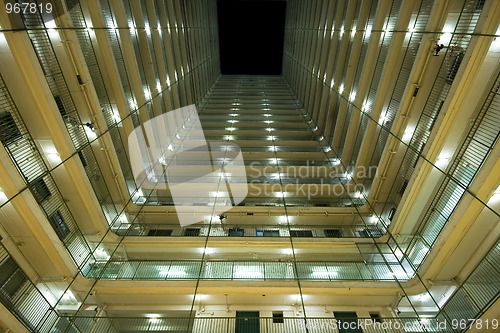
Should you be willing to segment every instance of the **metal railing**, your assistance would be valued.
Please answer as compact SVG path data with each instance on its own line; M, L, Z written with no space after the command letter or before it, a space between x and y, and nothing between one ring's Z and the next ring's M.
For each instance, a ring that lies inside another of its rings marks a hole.
M58 314L50 304L35 286L6 250L2 244L0 244L0 301L27 329L31 332L51 332L50 329L54 323L58 320Z
M1 141L7 153L41 209L59 238L68 251L76 266L81 270L91 254L90 248L63 197L43 158L29 132L1 76L0 77L0 105L3 112L0 126L2 135Z
M406 253L415 252L415 248L432 247L449 220L460 203L467 190L480 170L497 141L500 135L500 130L498 126L500 118L500 73L495 81L481 109L477 115L471 128L457 151L453 160L449 165L446 176L440 184L435 194L430 201L426 212L422 219Z
M438 331L436 322L424 319L406 317L394 318L385 317L376 319L364 317L353 318L325 317L321 318L313 317L240 317L205 317L202 312L198 318L183 317L133 318L117 317L77 317L71 324L74 329L68 332L87 332L91 333L104 332L112 333L117 332L182 332L203 333L207 332L228 333L249 333L253 332L270 333L327 333L350 332L381 333L380 332L392 333L413 332L413 333Z
M129 225L123 224L120 229L115 230L115 233L122 236L167 236L178 237L182 236L215 237L287 237L342 238L361 238L380 237L385 234L385 229L381 228L376 225L371 226L359 225L342 226L330 225L291 225L290 227L283 225L242 225L222 223L223 224L201 225L191 225L183 228L179 225L157 224L133 224Z
M409 181L417 164L419 158L430 135L434 125L446 99L450 90L452 81L448 77L450 71L453 66L455 71L459 70L454 60L457 53L465 52L468 46L479 17L479 12L477 10L477 5L480 0L466 0L464 4L450 42L451 47L447 49L437 75L430 92L405 153L402 163L398 171L387 201L390 202L399 203L404 192L405 181Z
M165 260L163 261L105 261L92 263L84 274L88 279L111 280L216 280L235 281L239 280L252 281L294 281L298 280L307 281L406 281L412 277L412 272L406 272L398 262L387 265L381 262L295 262L274 261L270 262L258 261L171 261ZM297 266L297 272L295 273L293 266Z

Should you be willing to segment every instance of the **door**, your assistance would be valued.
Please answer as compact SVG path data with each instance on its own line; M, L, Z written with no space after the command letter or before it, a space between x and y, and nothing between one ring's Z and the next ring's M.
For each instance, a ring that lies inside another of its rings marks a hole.
M337 321L337 325L339 329L339 333L363 333L362 329L360 327L357 316L356 312L334 312L334 316Z
M236 318L235 333L259 333L259 312L237 311L236 314Z

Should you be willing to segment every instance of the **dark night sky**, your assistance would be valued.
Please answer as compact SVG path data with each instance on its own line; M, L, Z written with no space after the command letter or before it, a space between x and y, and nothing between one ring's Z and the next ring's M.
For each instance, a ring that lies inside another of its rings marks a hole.
M261 1L247 0L218 0L219 37L222 74L229 74L280 75L282 67L283 48L286 1L274 0Z

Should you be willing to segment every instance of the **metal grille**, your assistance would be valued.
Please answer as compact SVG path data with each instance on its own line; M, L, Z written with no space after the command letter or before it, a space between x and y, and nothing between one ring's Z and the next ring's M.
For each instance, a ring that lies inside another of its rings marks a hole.
M62 216L68 229L67 234L60 238L66 248L70 249L70 239L72 239L71 244L81 251L85 252L85 259L89 254L89 248L86 241L83 237L60 192L42 157L30 135L6 87L2 77L0 75L0 102L2 106L3 114L9 114L8 122L1 121L2 134L6 126L10 129L9 133L12 133L12 129L16 128L16 140L4 141L4 146L9 156L18 169L19 172L25 182L42 210L49 221L56 211L62 212ZM82 268L82 260L75 260L77 267ZM54 231L59 232L56 226L52 225ZM78 241L73 241L76 237Z
M498 125L500 122L500 77L498 77L466 137L463 141L453 160L450 164L446 177L441 184L436 194L433 198L425 215L421 221L417 235L421 235L426 242L428 247L432 246L449 219L460 202L466 190L472 182L475 176L479 171L500 135L500 129Z

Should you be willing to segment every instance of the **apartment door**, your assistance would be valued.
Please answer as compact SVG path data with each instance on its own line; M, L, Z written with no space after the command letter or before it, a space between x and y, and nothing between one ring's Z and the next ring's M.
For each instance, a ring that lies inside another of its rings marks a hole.
M337 321L337 324L339 328L339 333L363 333L362 329L358 326L358 320L356 312L334 312L334 316Z
M259 333L259 312L237 311L236 314L236 318L235 333Z

